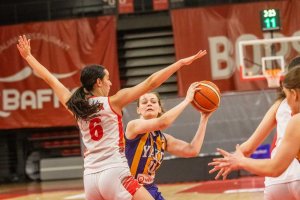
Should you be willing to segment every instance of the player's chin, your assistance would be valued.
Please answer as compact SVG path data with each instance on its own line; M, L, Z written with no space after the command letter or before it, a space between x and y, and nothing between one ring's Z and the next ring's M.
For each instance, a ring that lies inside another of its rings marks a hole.
M146 111L143 115L145 119L150 119L158 117L158 113L153 111Z

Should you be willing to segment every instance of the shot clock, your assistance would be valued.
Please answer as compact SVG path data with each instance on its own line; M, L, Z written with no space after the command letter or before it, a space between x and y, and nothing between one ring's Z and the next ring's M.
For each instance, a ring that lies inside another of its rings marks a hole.
M280 19L280 14L278 9L267 9L260 11L261 25L262 31L269 31L280 30L281 26Z

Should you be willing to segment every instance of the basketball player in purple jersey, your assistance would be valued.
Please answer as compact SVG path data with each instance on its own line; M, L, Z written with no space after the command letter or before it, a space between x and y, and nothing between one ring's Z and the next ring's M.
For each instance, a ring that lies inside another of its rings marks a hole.
M87 200L128 200L132 199L149 200L154 198L142 187L138 183L131 175L128 166L124 151L122 120L121 111L123 107L137 99L140 96L158 87L174 73L182 67L190 64L195 60L205 55L207 51L199 51L196 55L182 59L171 65L153 74L144 81L134 87L123 89L112 96L108 96L112 84L109 78L109 72L103 66L97 65L89 65L82 69L80 80L82 84L73 94L53 75L31 55L30 41L24 36L20 36L17 47L21 55L38 75L52 88L62 104L64 105L77 120L85 150L84 161L84 187Z
M164 114L161 101L157 93L148 93L140 97L137 104L137 111L141 118L130 121L127 126L125 134L125 151L132 175L147 189L156 200L162 200L164 199L159 191L157 186L154 183L155 173L162 163L165 151L169 152L169 153L179 157L194 157L198 155L200 151L204 138L208 120L211 113L201 113L201 119L199 123L199 126L191 143L186 142L175 138L168 134L162 132L160 131L170 126L185 108L193 101L194 93L200 89L196 87L200 84L196 82L189 87L186 97L182 102Z

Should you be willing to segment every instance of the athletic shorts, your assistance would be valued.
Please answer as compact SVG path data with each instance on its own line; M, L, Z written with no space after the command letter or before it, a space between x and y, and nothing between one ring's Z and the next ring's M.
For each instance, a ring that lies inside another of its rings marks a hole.
M300 180L296 181L294 181L286 183L277 184L271 185L265 188L264 193L264 200L300 200Z
M112 168L96 173L84 175L84 188L85 192L86 200L131 200L136 191L141 187L136 180L132 177L128 168L122 167Z
M166 200L162 197L161 192L158 191L158 187L154 184L149 184L151 185L144 185L145 189L150 193L155 200Z

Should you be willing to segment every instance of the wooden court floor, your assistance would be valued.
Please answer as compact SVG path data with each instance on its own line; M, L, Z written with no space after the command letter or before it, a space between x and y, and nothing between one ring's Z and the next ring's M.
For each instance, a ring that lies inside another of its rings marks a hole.
M263 199L263 183L264 179L261 177L247 177L243 178L224 181L209 181L189 183L165 184L160 184L159 188L166 200L197 200L201 199L210 200L258 200ZM81 179L75 180L39 182L34 182L18 184L0 184L0 200L4 199L21 200L84 200L83 185Z

